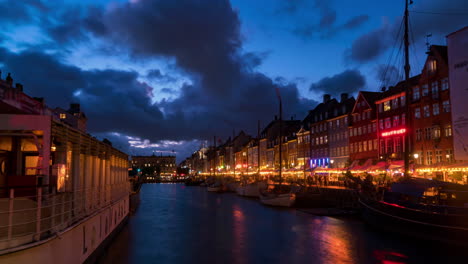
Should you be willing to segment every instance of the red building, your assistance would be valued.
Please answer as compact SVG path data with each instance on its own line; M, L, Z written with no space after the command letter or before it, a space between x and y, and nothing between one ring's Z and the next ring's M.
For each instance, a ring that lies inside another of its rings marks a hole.
M352 118L352 124L349 128L350 159L352 163L351 168L365 165L369 166L376 162L379 159L378 152L377 119L375 102L380 98L380 92L372 92L360 91L351 114Z
M413 154L416 164L423 165L434 166L445 165L454 162L453 155L452 120L451 115L450 90L448 76L447 46L431 45L428 55L417 86L413 87L411 97L411 103L412 121L415 133L413 135Z
M403 81L383 92L380 99L376 101L377 110L377 119L378 127L377 127L379 143L379 153L380 159L395 165L404 165L405 137L415 132L412 128L408 127L406 97L406 82ZM416 86L419 80L419 75L410 79L410 87Z

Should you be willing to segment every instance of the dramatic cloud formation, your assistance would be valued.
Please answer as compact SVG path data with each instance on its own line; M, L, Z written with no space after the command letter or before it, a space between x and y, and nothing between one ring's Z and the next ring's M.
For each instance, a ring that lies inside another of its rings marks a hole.
M294 115L301 119L315 105L314 101L300 97L295 83L276 82L267 76L256 71L256 67L261 64L265 54L243 53L239 29L240 23L238 16L227 0L213 1L154 1L116 4L105 10L97 7L80 9L62 9L51 15L53 21L44 22L50 38L64 45L69 45L92 38L98 38L110 47L114 46L119 49L127 49L134 58L140 60L153 57L173 58L182 72L189 75L193 83L185 83L180 89L178 97L153 103L152 98L157 89L165 93L176 92L171 88L156 89L138 79L142 77L171 81L171 77L163 74L157 69L148 70L143 76L134 71L122 70L85 70L64 63L60 56L31 49L16 53L1 49L0 60L6 70L13 73L14 80L24 83L26 92L34 96L45 97L50 106L60 106L66 108L69 102L80 102L89 119L89 131L119 142L126 139L115 135L126 135L148 144L130 144L130 148L140 147L153 149L161 146L158 142L165 140L191 142L195 139L206 139L216 135L225 139L232 134L233 129L243 129L254 134L258 119L265 125L277 114L278 102L275 90L280 89L286 117ZM74 18L69 20L61 19L69 16Z
M402 68L400 69L392 65L378 65L375 70L376 74L376 78L379 80L382 87L387 87L396 85L399 81L403 80L404 77L402 72L403 70Z
M416 1L410 8L410 42L421 40L429 33L444 36L465 26L467 22L466 15L462 13L468 13L468 8L465 0L454 0L450 1ZM362 63L368 62L377 58L388 49L393 46L398 36L401 43L403 34L402 25L402 17L391 22L386 19L384 19L380 27L373 30L360 36L353 41L351 46L345 53L346 60Z
M331 76L333 77L326 77L311 85L310 87L310 91L317 92L322 92L326 94L330 94L335 97L339 97L340 93L347 93L351 95L355 93L364 88L366 81L364 76L357 70L345 70L347 71Z

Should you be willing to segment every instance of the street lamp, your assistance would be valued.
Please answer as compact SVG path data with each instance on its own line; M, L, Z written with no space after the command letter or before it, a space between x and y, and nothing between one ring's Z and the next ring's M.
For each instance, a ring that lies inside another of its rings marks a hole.
M417 153L416 153L413 155L415 159L418 159L419 158L419 154Z

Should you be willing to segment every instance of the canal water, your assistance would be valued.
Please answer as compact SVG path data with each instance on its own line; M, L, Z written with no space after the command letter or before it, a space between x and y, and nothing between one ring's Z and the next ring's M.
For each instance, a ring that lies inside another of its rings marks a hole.
M367 226L357 217L336 218L311 215L298 209L283 209L264 206L257 200L240 197L233 193L208 193L204 187L188 187L182 184L147 184L142 187L140 195L141 202L136 212L100 259L98 263L261 263L387 263L468 263L468 253L464 250L435 242L422 241L379 232Z

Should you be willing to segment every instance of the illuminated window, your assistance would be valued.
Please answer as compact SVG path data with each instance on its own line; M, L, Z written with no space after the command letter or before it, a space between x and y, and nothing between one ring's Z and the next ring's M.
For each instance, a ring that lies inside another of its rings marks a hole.
M450 89L449 88L449 82L448 78L444 78L443 80L442 78L441 85L441 89L442 91Z
M423 85L422 86L422 96L427 96L429 93L428 86L429 85L425 84Z
M450 112L450 104L449 100L445 100L447 101L443 101L443 111L446 113Z
M66 119L66 114L64 113L60 113L60 119Z
M362 142L359 142L359 144L358 142L359 152L362 152Z
M384 107L383 105L384 111L388 111L391 110L391 106L390 101L386 101L383 103Z
M446 152L446 157L448 162L453 162L453 150L451 149L447 149Z
M363 150L364 152L367 151L367 141L363 141Z
M442 150L436 150L435 153L436 158L436 162L438 163L442 162Z
M421 115L420 108L416 108L415 111L415 119L420 119L421 117Z
M426 160L426 165L432 165L432 151L427 151Z
M435 126L437 127L433 127L433 138L436 139L440 138L441 134L441 130L439 126Z
M448 137L452 136L452 130L451 125L449 125L444 128L444 133L446 137Z
M424 115L424 117L430 117L430 112L429 105L427 105L423 107Z
M434 116L439 115L439 105L440 104L436 103L434 104L433 105L433 114Z
M432 60L427 63L429 63L428 67L429 65L429 71L430 73L434 73L437 69L437 62L436 60Z
M413 90L413 100L415 101L420 99L420 91L419 87L414 87Z

